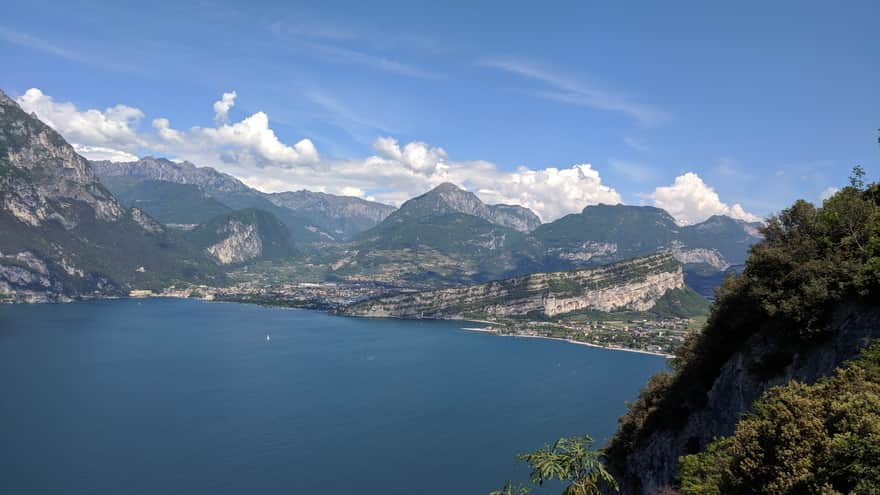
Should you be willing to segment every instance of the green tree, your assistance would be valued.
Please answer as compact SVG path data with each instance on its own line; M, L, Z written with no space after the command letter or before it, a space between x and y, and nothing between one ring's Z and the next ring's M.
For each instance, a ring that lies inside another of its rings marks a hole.
M487 495L525 495L530 491L528 487L520 485L514 486L509 480L500 490L492 491Z
M547 481L556 480L568 482L568 486L563 490L563 495L598 495L602 493L602 488L609 488L619 490L617 482L606 469L602 461L602 451L592 449L594 441L590 436L585 435L580 437L576 436L558 439L552 446L546 445L537 451L518 455L518 459L527 463L531 468L530 480L533 484L542 485Z
M865 171L861 165L855 165L851 173L849 180L851 187L860 190L864 189L864 181Z

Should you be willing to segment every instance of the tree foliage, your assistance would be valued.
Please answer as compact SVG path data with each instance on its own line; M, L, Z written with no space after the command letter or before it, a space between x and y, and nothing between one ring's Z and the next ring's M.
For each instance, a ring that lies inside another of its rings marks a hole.
M560 438L552 445L547 445L533 452L520 454L516 457L531 467L530 482L534 485L542 485L546 482L556 480L568 483L561 495L600 495L605 490L619 490L618 484L606 469L603 463L601 450L593 450L593 440L589 435ZM509 481L502 490L491 492L490 495L520 495L528 492L527 487L514 487Z
M752 411L741 420L733 436L715 441L702 453L682 457L680 465L681 492L687 495L741 494L757 493L771 495L800 494L880 494L880 370L880 341L863 353L861 358L840 369L832 376L810 386L795 382L772 389L752 407Z
M702 332L693 335L681 346L672 362L672 374L652 379L619 422L619 427L606 452L610 461L619 472L626 472L626 456L654 432L662 429L675 430L683 426L692 412L701 408L722 367L733 354L743 349L753 337L760 336L771 349L751 371L768 378L778 374L798 351L828 337L828 324L835 309L844 301L876 306L880 282L880 184L864 185L856 181L817 207L802 200L767 220L762 230L764 240L753 247L742 275L728 277L719 290L708 321ZM857 168L853 175L861 180L862 175Z

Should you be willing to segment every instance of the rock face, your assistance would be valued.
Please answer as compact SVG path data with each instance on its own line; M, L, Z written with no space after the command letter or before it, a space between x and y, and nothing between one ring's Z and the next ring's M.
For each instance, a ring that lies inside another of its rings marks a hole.
M618 478L624 481L621 494L651 494L662 487L671 485L677 475L679 457L705 447L713 438L732 435L740 418L765 391L774 386L786 384L790 379L809 384L830 374L844 361L854 358L871 339L880 337L880 309L860 307L853 304L842 304L837 310L830 326L832 339L798 353L781 374L768 378L759 376L754 371L762 360L775 346L757 336L748 341L743 351L735 353L724 365L708 393L705 406L688 417L684 427L679 430L662 430L655 432L630 453L625 459L626 471Z
M669 253L658 253L644 257L602 267L565 272L539 273L476 285L387 296L361 302L347 308L344 314L371 317L430 318L446 318L451 319L486 316L505 317L539 313L545 316L554 316L581 310L611 311L620 310L644 311L649 309L670 290L684 288L682 267Z
M270 213L255 209L248 209L231 212L218 217L205 224L183 234L187 238L195 245L201 248L217 263L221 265L237 264L256 259L284 258L292 255L294 251L289 239L289 233L283 223Z
M262 240L258 233L257 226L252 224L245 224L236 220L231 220L221 228L220 234L228 236L221 241L206 248L208 253L221 264L229 264L240 263L261 256L263 251Z
M672 241L671 246L673 254L677 260L686 265L702 265L707 266L716 271L723 272L732 266L730 262L716 249L700 248L689 248L679 241Z
M245 192L251 189L233 176L219 172L211 167L198 167L189 162L175 162L162 158L148 157L132 162L120 162L98 161L91 162L97 175L102 178L109 177L123 177L144 180L155 180L194 185L208 193L225 192Z
M194 276L199 272L199 261L190 258L190 252L167 237L162 227L140 210L130 210L121 205L97 179L89 164L57 133L33 116L25 113L17 103L0 91L0 254L0 300L33 302L67 300L71 298L123 293L125 287L134 284L158 284L163 279L179 275L186 269ZM136 273L137 266L146 266L150 273ZM192 263L184 269L185 259Z
M520 206L508 205L486 205L474 194L466 191L450 183L444 183L424 194L410 200L403 204L399 210L388 217L385 223L403 222L409 219L455 213L461 213L478 217L491 223L523 232L530 232L539 226L541 222L537 215L529 209Z

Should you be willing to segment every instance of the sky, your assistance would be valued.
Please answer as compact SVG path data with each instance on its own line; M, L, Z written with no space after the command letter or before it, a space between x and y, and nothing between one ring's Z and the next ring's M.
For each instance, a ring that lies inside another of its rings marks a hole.
M0 25L0 88L59 132L89 159L131 160L148 155L184 160L226 172L265 192L304 189L357 196L396 205L443 182L454 182L491 203L515 203L534 209L546 222L596 203L650 205L666 208L681 224L696 223L716 213L757 221L802 198L815 203L845 184L853 165L863 165L870 181L880 176L880 29L880 2L671 2L380 2L176 2L54 2L5 0Z

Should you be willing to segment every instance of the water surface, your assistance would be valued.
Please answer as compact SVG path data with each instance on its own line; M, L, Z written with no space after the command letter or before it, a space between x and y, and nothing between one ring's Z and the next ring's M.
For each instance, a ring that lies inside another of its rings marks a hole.
M311 312L184 300L122 300L53 305L0 306L0 494L307 494L334 493L431 495L482 494L511 478L524 478L528 472L512 458L516 452L530 450L562 435L587 433L602 439L611 434L626 400L632 400L647 378L665 365L660 357L592 348L542 339L504 338L461 330L463 323L352 319Z

